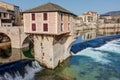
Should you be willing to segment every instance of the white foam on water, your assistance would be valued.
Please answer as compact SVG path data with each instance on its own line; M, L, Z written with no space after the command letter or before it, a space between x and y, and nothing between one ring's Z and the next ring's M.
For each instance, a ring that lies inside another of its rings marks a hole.
M24 78L18 73L20 72L16 72L15 75L15 77L13 79L12 75L6 72L4 75L5 76L0 76L0 80L34 80L34 77L35 73L41 71L43 68L39 65L37 61L33 61L32 63L32 67L28 65L25 66L26 73L25 74Z
M110 62L110 61L104 58L107 57L107 54L104 54L98 51L95 51L94 48L87 48L81 51L74 55L77 56L75 55L80 56L86 56L92 58L94 61L99 62L103 64L106 64Z
M107 51L115 53L120 53L120 45L116 44L119 43L120 43L119 41L120 41L120 39L118 40L114 40L110 42L109 42L103 46L102 46L98 48L95 49Z
M111 61L107 59L107 58L109 54L107 53L103 53L102 51L114 52L115 53L120 53L120 45L119 45L115 43L120 43L120 38L119 40L115 40L111 41L100 47L96 48L87 48L73 55L76 56L86 56L92 58L94 61L99 62L103 64L107 64L111 62Z

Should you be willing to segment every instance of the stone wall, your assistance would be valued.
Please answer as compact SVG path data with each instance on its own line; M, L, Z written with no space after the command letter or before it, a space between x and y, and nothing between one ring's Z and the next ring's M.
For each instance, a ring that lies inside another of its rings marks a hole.
M24 33L24 30L22 26L18 26L20 27L0 27L0 33L4 33L5 34L10 38L11 42L12 48L22 48L22 44L25 39L28 35Z
M41 65L43 65L47 67L48 68L54 68L53 63L53 37L51 36L39 35L35 35L34 38L34 47L35 55L35 59L41 63Z
M69 45L71 44L73 39L69 35L65 35L65 34L63 35L56 36L46 35L35 35L34 38L34 47L35 55L35 59L41 63L41 65L42 65L48 68L53 69L57 66L58 66L58 64L62 62L70 56L70 54L68 50Z

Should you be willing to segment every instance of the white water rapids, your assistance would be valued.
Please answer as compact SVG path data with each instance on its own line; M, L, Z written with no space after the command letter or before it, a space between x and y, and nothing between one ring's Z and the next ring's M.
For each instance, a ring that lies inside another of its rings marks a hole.
M40 71L41 69L42 71L42 68L38 63L37 61L32 61L32 66L26 65L25 68L25 74L23 78L18 71L16 72L14 77L12 76L10 76L12 75L6 72L4 75L5 76L0 76L0 80L34 80L34 77L35 73Z
M115 40L108 42L104 45L100 46L102 47L93 48L89 47L73 55L74 56L86 56L92 58L94 61L99 62L103 64L107 64L111 62L109 59L106 58L109 57L109 54L105 52L108 52L120 54L120 39L116 39L118 40Z

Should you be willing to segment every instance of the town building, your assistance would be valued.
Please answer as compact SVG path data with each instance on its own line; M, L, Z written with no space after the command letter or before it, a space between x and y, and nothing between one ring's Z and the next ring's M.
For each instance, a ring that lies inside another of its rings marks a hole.
M51 34L58 35L71 32L73 23L72 22L72 15L74 14L65 9L55 4L51 3L47 3L47 4L41 6L28 10L27 9L24 13L24 29L25 33L30 33L45 34Z
M97 22L99 18L99 14L96 12L91 11L83 13L83 17L81 18L83 18L83 22L88 23L88 24L91 23L96 23Z
M14 5L12 4L1 1L0 2L0 26L11 26L15 24L17 20L14 19L17 18L16 14L20 12L20 10L19 6Z
M120 23L120 16L119 15L115 16L107 15L101 15L100 18L103 19L104 19L104 23Z
M0 26L12 26L12 24L11 20L10 15L5 8L1 7L0 8Z
M40 6L27 10L23 12L24 24L24 32L28 34L33 34L34 36L34 41L35 59L37 60L42 64L48 68L52 68L52 69L56 67L57 65L70 56L68 49L73 40L72 33L73 33L74 21L75 21L74 18L76 15L67 10L60 6L50 2L45 4L44 4Z

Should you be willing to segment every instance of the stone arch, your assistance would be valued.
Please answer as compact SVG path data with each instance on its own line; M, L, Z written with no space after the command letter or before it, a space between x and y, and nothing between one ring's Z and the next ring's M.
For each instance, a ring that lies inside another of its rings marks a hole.
M83 40L82 36L77 36L79 37L75 37L71 42L72 43L69 43L67 50L72 54L71 50L70 52L72 45L73 45L78 43L82 41L83 41Z
M32 58L34 57L34 48L33 50L34 46L34 42L33 37L32 35L28 35L25 37L24 38L22 41L22 51L25 57Z
M21 47L25 39L26 39L27 37L30 36L30 34L24 34L24 36L23 35L21 40ZM21 48L22 48L22 47Z
M11 42L11 36L10 35L3 32L0 32L0 39L6 38L7 37Z
M11 40L10 36L5 33L1 32L0 33L0 57L3 58L7 58L11 56L12 55L12 51L11 46L12 48L11 44Z
M73 42L72 41L68 47L67 46L67 51L71 53L70 49L71 51L71 46L72 46L75 40Z

